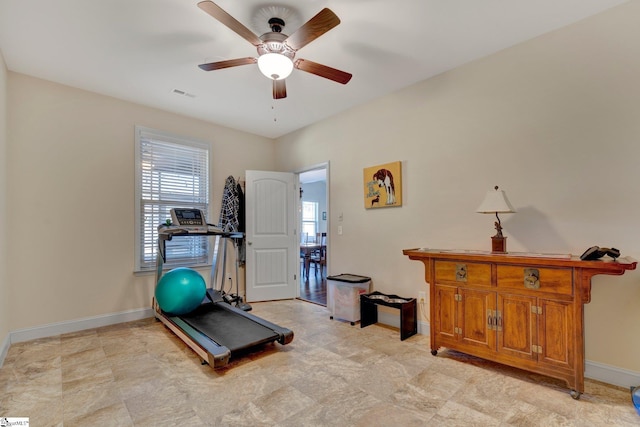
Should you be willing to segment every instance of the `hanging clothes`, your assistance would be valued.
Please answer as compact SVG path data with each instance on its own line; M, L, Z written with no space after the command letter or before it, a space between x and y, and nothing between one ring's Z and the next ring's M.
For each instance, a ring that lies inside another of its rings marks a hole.
M225 232L235 232L239 231L239 209L240 201L239 203L238 185L233 176L230 176L226 179L224 188L221 209L218 226Z
M244 194L240 180L238 180L237 185L237 190L239 202L238 217L239 224L238 231L245 233L244 232L246 231L245 226L245 201Z
M244 193L239 179L237 185L237 190L239 203L238 216L238 231L244 233L246 232L245 211L245 200ZM239 243L239 259L240 265L244 265L246 262L246 243L244 239Z
M218 226L225 232L244 232L244 195L240 183L236 181L233 176L228 176L225 183ZM238 247L238 257L237 261L239 265L244 265L246 261L246 248L244 238L234 239L234 245Z

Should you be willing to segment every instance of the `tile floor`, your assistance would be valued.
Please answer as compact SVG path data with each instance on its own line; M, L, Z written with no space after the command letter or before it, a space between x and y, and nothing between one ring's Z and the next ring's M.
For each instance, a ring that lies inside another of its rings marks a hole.
M562 382L443 350L436 358L430 354L428 336L415 336L400 342L398 329L379 325L362 328L330 319L325 307L296 300L253 304L253 313L294 331L294 341L285 346L275 343L247 356L233 360L227 367L216 370L201 364L197 356L158 321L149 319L11 345L0 375L0 417L29 417L32 426L359 426L638 426L640 419L630 402L630 391L588 380L581 400L572 400Z

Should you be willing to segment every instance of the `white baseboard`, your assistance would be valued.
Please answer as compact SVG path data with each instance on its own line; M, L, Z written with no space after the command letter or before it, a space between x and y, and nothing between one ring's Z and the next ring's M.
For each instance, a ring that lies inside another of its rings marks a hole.
M398 314L396 314L379 311L378 314L378 319L379 323L382 323L393 327L400 328L400 318ZM430 331L428 322L418 321L417 328L417 333L421 335L429 335Z
M0 347L0 368L2 367L6 356L10 346L10 334L8 334L4 339L1 344Z
M640 372L637 372L620 368L613 366L586 360L585 363L585 377L610 384L627 388L640 385Z
M637 372L586 360L585 363L585 377L606 383L627 388L640 385L640 372ZM391 313L379 312L378 317L379 322L391 326L398 328L400 327L400 321L399 316ZM425 335L429 335L430 331L430 326L428 322L418 321L418 334Z
M152 317L154 316L152 308L146 308L144 309L139 309L73 320L17 330L10 333L10 343L14 343L49 337L67 333L77 332L83 330L95 328Z
M430 325L428 322L418 321L417 330L418 330L418 334L423 335L430 335Z

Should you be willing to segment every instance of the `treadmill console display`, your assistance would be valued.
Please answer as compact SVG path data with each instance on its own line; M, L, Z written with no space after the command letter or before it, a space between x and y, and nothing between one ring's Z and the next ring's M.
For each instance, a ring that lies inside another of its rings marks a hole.
M207 225L203 211L199 209L173 208L171 211L172 226L179 227L191 232L207 232Z

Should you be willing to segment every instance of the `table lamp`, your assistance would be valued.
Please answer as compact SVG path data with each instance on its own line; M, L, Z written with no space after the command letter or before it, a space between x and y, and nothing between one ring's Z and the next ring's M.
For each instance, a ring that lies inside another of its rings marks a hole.
M489 190L480 206L479 206L475 212L487 214L495 214L497 219L495 223L495 227L497 231L496 235L492 236L492 253L506 253L506 238L502 233L502 229L500 219L498 215L500 213L515 213L516 211L510 203L504 191L495 186L494 190Z

